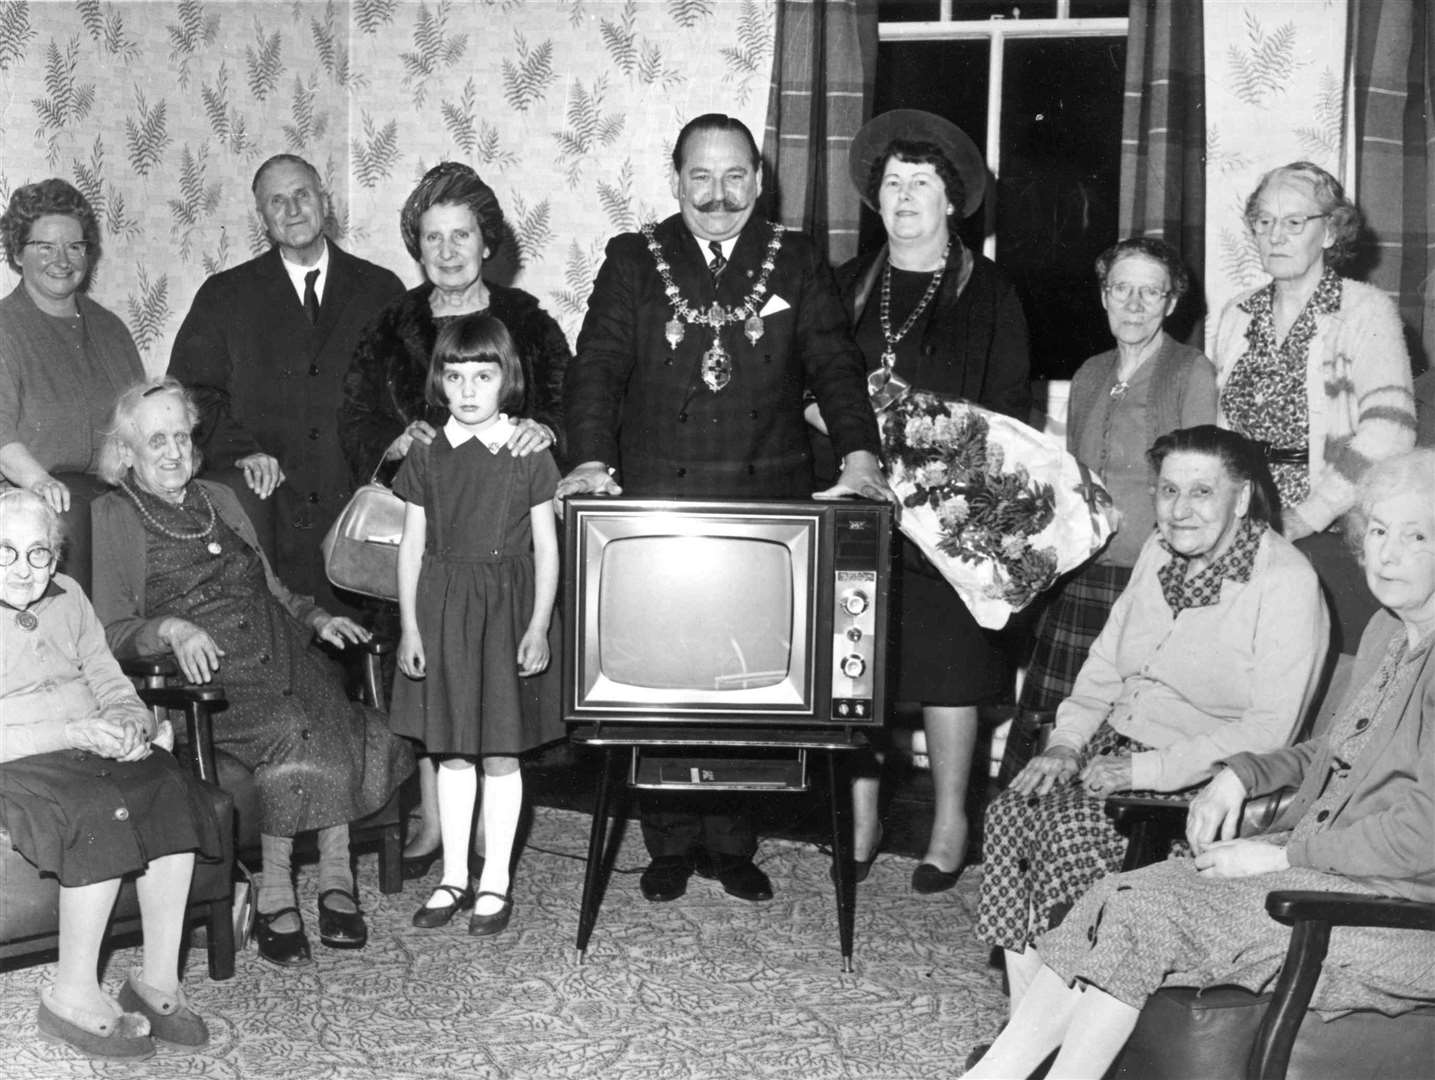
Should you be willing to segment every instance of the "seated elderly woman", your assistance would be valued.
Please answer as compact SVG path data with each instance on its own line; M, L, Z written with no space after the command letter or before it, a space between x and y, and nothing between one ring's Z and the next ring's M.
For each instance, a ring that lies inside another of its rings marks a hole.
M1148 454L1155 473L1155 532L1144 544L1125 588L1081 669L1070 697L1060 705L1050 743L988 808L977 936L1004 949L1013 1008L1040 964L1031 945L1100 875L1118 869L1126 841L1105 816L1104 800L1111 792L1132 789L1176 791L1209 780L1220 761L1240 751L1269 751L1291 740L1315 692L1327 646L1329 621L1316 576L1307 561L1272 525L1263 479L1269 476L1255 446L1235 433L1204 424L1159 437Z
M1319 890L1392 895L1435 902L1435 570L1435 450L1417 450L1372 466L1361 483L1347 525L1371 591L1387 611L1376 612L1363 635L1348 695L1330 729L1320 740L1270 752L1221 755L1224 767L1193 803L1185 830L1195 858L1178 858L1101 880L1037 946L1043 965L1006 1029L966 1077L1024 1077L1060 1045L1050 1076L1102 1075L1120 1051L1146 998L1160 987L1235 984L1259 992L1274 983L1290 932L1263 911L1269 890ZM1435 970L1426 938L1411 930L1339 926L1332 931L1324 970L1310 1005L1323 1014L1368 1008L1396 1016L1435 998ZM1299 785L1293 801L1263 837L1233 838L1245 799Z
M201 786L165 751L152 746L156 723L106 647L102 626L75 580L55 573L61 538L58 514L42 495L14 489L0 495L0 602L7 611L0 621L0 816L18 851L41 871L59 879L59 959L53 986L40 994L39 1033L95 1056L136 1058L153 1054L153 1037L188 1046L203 1046L209 1037L203 1020L190 1009L180 988L178 955L196 850L218 856L222 842L210 803ZM116 1002L97 982L100 948L124 875L135 874L145 945L142 966L130 972Z
M173 654L186 678L199 683L221 676L230 701L215 727L216 744L254 771L261 806L262 870L256 891L257 937L260 955L279 965L304 963L311 955L296 903L290 860L294 834L319 830L319 940L332 948L361 948L368 939L351 872L348 823L382 807L414 766L407 743L391 734L380 712L347 700L338 669L311 644L314 636L338 647L369 635L348 617L332 616L278 582L258 548L254 531L228 487L192 479L197 465L190 437L198 416L193 402L177 381L167 378L137 385L120 395L100 458L100 477L119 487L94 502L95 605L116 656Z

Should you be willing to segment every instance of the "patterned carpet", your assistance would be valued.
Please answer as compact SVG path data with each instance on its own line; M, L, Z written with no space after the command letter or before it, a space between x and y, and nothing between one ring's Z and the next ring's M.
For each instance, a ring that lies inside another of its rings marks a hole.
M50 977L48 965L0 974L0 1075L35 1080L59 1077L205 1077L280 1080L480 1078L484 1080L722 1080L763 1076L799 1080L919 1080L957 1076L969 1048L994 1034L1006 1012L997 974L972 938L978 874L974 869L951 893L922 898L907 888L913 860L883 854L858 894L855 974L842 974L827 857L810 845L766 839L757 859L774 880L776 899L758 906L729 899L715 882L694 878L686 898L663 906L642 901L635 872L612 877L585 964L578 965L574 947L588 818L572 812L539 807L519 869L513 925L493 939L469 939L464 919L436 932L412 929L408 918L427 891L417 881L396 897L379 894L373 856L360 861L361 897L372 930L369 947L353 954L315 948L316 964L296 972L282 971L244 951L231 982L208 982L201 951L190 958L186 982L195 1005L209 1021L214 1040L204 1052L186 1055L166 1047L142 1065L97 1064L38 1040L33 1024L38 990ZM632 823L617 861L619 871L641 866L641 842ZM312 866L301 871L299 898L312 927L315 882ZM107 983L115 988L135 954L121 950L110 963Z

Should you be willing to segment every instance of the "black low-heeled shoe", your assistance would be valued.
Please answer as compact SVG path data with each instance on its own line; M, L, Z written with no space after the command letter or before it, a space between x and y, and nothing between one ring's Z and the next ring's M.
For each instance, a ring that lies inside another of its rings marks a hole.
M367 941L367 928L356 898L350 891L342 889L327 889L318 896L319 930L321 945L336 949L356 949L364 947ZM331 895L339 895L350 901L355 909L351 913L335 909L326 904L326 898Z
M403 880L415 880L426 876L432 867L442 856L442 846L438 845L432 850L423 854L413 856L403 855L401 862L401 872Z
M475 913L470 918L468 930L469 935L477 937L490 936L500 933L508 927L513 911L513 903L511 892L506 896L490 891L477 893L478 897L487 896L502 900L502 906L494 913L483 915Z
M256 912L254 934L259 955L266 960L282 967L292 967L312 962L310 944L303 929L301 917L297 907L289 906L272 913ZM274 931L271 925L287 915L292 915L301 922L298 930L289 932Z
M855 883L861 883L867 880L877 856L881 851L885 838L885 829L879 825L877 837L870 854L865 860L853 858ZM829 868L829 875L833 883L837 884L837 873L835 859Z
M949 890L955 886L963 871L964 865L953 871L943 871L934 864L922 862L914 869L911 879L911 887L915 893L926 895L934 894Z
M472 889L468 888L460 889L456 887L441 884L435 888L432 895L448 893L451 903L435 906L422 906L413 914L412 923L415 927L427 929L439 928L448 924L459 911L471 909L475 901Z

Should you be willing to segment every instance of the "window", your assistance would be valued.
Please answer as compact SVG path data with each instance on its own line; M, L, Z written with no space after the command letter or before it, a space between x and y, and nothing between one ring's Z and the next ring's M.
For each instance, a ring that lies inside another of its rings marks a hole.
M960 126L985 152L989 169L999 179L982 212L965 223L961 239L996 260L1018 287L1031 331L1033 379L1068 379L1087 357L1111 347L1111 336L1097 296L1093 268L1094 257L1116 240L1126 29L1126 0L1063 0L1017 5L974 0L879 0L880 35L874 114L894 108L920 108L942 115ZM882 227L875 214L863 212L862 248L868 250L882 242Z

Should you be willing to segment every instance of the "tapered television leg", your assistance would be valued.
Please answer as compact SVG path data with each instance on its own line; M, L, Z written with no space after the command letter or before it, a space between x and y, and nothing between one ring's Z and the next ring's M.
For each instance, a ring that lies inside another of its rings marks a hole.
M604 866L605 842L608 832L607 819L614 773L613 748L607 747L603 750L601 771L596 791L576 944L581 964L586 958L586 950L596 919L597 909L601 901L601 882Z
M833 836L832 841L833 863L835 870L837 911L843 973L853 972L854 921L856 884L851 839L852 834L851 787L848 769L839 760L845 751L830 749L827 753L829 791Z

